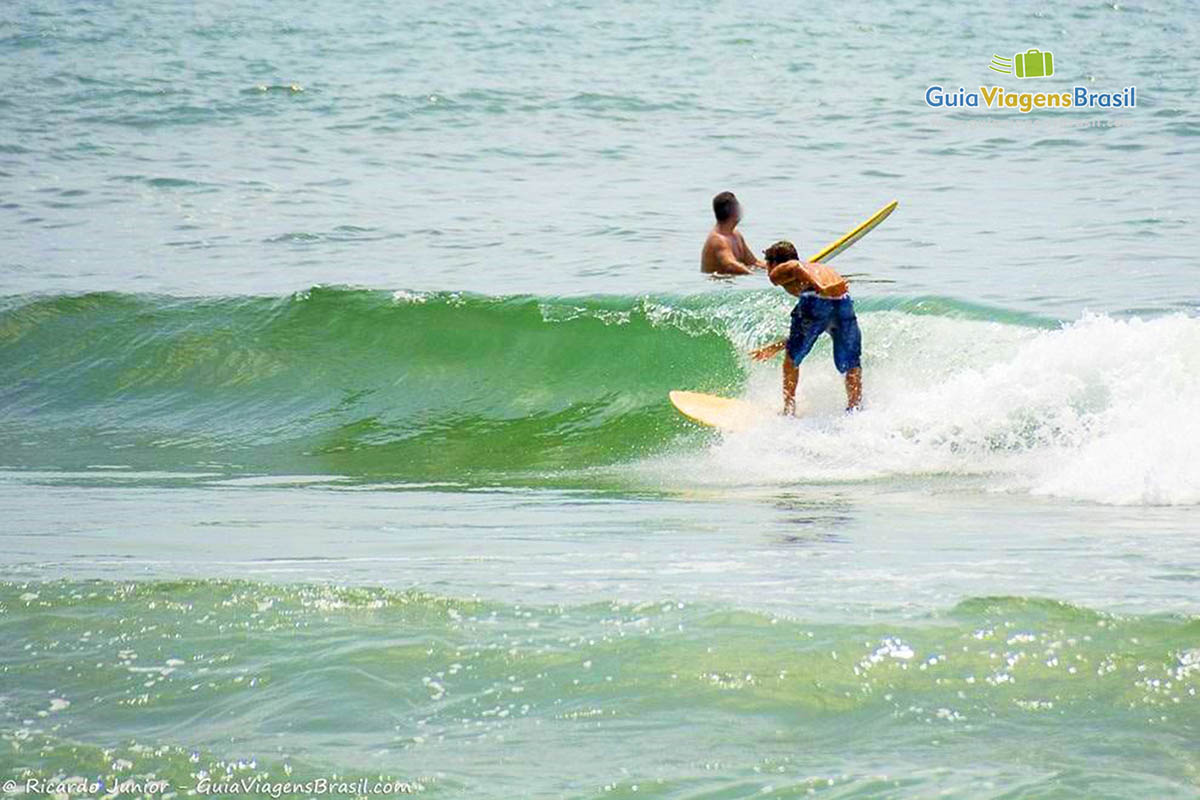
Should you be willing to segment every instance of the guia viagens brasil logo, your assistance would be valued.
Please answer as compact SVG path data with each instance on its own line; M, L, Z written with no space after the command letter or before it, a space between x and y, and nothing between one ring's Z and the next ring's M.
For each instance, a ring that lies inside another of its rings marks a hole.
M1136 86L1130 86L1114 91L1099 91L1083 86L1064 87L1056 91L1012 91L1000 86L981 86L976 90L969 90L964 87L949 90L939 85L930 85L925 92L925 101L928 107L942 109L978 108L989 110L1010 110L1027 113L1037 110L1117 109L1136 107ZM1034 47L1009 57L993 54L989 67L992 71L1013 76L1020 80L1052 77L1055 72L1055 61L1052 53Z

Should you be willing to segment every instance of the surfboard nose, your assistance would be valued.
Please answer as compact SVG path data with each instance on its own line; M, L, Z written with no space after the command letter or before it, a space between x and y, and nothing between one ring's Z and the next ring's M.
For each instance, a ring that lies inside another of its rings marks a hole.
M744 431L759 424L771 416L770 411L761 405L736 398L730 398L692 391L682 390L673 390L668 393L669 399L680 413L698 423L730 432Z

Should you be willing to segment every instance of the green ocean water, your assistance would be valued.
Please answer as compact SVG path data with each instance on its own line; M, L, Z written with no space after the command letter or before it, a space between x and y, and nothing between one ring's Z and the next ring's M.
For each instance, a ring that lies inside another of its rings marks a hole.
M1200 650L1178 648L1198 634L1196 621L1167 615L1116 617L1048 599L976 596L902 627L872 623L832 625L699 603L672 602L521 605L409 592L203 580L191 581L5 583L3 597L5 679L21 687L7 699L6 766L49 778L71 761L81 774L153 776L187 788L199 774L217 780L308 781L331 771L419 783L430 796L506 796L558 792L582 796L803 796L813 790L844 798L942 792L1005 796L1057 786L1094 797L1129 791L1165 797L1196 778L1194 702L1200 678ZM578 761L600 739L606 758ZM643 753L650 739L658 749L652 760Z
M0 7L0 784L5 797L424 795L449 798L1200 798L1200 525L1200 323L1197 319L1197 9L1190 3L945 4L613 2L147 4L15 1ZM761 279L707 281L696 269L713 193L733 189L748 212L741 228L756 250L785 235L811 253L893 197L900 209L834 264L849 274L864 341L865 410L849 417L826 339L803 364L798 418L722 436L681 419L665 396L678 387L779 404L779 367L746 354L787 331L790 298ZM924 90L998 84L1012 90L1137 89L1137 108L1023 115L927 108ZM988 61L1033 47L1054 51L1055 77L1023 82L987 71Z

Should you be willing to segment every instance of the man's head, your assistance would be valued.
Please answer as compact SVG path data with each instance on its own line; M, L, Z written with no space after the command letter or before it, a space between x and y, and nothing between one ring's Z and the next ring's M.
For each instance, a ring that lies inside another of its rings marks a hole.
M741 219L740 206L736 197L732 192L725 191L715 195L712 202L714 214L718 223L725 223L736 224Z
M781 240L773 244L764 251L764 259L771 267L787 261L798 260L798 254L793 244L789 241L785 240Z

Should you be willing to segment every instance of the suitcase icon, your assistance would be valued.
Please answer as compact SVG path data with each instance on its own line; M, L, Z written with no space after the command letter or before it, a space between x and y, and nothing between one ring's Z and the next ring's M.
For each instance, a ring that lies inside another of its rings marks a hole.
M1023 53L1019 53L1014 56L1016 78L1050 77L1054 73L1052 53L1048 51L1042 52L1034 47Z

